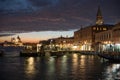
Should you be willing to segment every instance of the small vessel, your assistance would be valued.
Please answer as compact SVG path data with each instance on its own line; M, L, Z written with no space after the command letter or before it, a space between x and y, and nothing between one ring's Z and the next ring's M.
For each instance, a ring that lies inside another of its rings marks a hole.
M53 56L59 57L65 55L63 54L66 54L61 51L52 51L51 50L50 55Z
M108 59L110 61L116 62L120 62L120 52L102 52L104 53L100 53L97 55L103 58Z
M32 49L26 49L26 48L21 51L20 52L20 57L32 57L45 56L44 46L41 46L41 47L40 51L35 51L37 50L30 48Z
M37 57L38 55L38 53L36 52L20 52L20 57Z

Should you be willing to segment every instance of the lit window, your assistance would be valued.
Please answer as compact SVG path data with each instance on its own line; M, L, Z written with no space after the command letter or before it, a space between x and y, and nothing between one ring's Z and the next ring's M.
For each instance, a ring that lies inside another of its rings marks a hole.
M93 30L96 30L96 27L93 27Z
M98 30L99 30L98 26L97 29Z
M103 30L107 30L107 28L103 28Z

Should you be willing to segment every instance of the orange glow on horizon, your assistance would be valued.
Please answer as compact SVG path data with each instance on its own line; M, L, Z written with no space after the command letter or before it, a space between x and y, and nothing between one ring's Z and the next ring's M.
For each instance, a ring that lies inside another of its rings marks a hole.
M66 36L66 35L71 36L74 34L72 33L76 30L72 30L70 31L45 31L35 32L25 33L21 33L14 35L10 36L6 36L0 37L0 42L9 41L10 43L12 37L13 38L17 38L18 35L20 37L22 42L25 43L25 42L29 42L34 43L32 42L37 43L42 40L48 40L48 39L60 37L61 35Z
M42 40L34 39L22 39L22 42L25 43L29 42L32 43L37 43ZM9 42L12 40L10 39L4 39L6 40L0 39L0 42L8 41Z

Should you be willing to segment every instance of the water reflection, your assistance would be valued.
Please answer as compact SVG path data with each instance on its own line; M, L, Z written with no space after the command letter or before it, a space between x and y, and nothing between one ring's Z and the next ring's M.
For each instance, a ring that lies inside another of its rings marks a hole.
M72 58L73 62L73 66L75 69L78 64L78 55L77 54L73 54L73 60Z
M81 66L79 67L84 68L85 66L85 56L83 55L81 55L80 63L82 64L80 64Z
M26 59L25 70L26 75L30 78L34 77L35 73L36 73L35 66L35 61L33 57L28 58Z
M119 80L120 80L120 76L117 75L120 73L120 64L113 64L109 65L106 69L105 74L104 72L105 79L103 80L115 80L119 78Z
M1 58L0 65L0 80L114 80L118 77L116 76L120 71L120 64L111 63L105 62L103 64L97 56L82 55L78 54L69 54L61 57L39 57L35 58L31 57L26 58L16 57L9 58L5 57ZM7 74L7 78L6 76Z
M48 64L49 62L48 67L47 74L49 75L53 75L55 71L55 59L52 57L51 56L49 60Z
M62 58L61 65L62 63L61 68L61 72L64 73L65 73L66 70L67 72L67 64L68 66L67 61L67 56L65 54Z

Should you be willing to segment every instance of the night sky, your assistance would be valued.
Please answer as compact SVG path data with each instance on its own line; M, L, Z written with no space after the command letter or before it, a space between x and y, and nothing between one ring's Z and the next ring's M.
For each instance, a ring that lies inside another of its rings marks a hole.
M115 24L119 22L120 20L120 0L0 0L0 36L6 36L6 34L1 34L3 33L20 32L37 31L67 31L72 30L79 29L82 24L83 27L93 24L95 24L97 9L100 4L101 8L101 9L104 21L107 24Z

